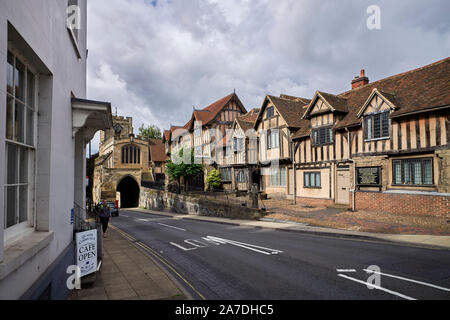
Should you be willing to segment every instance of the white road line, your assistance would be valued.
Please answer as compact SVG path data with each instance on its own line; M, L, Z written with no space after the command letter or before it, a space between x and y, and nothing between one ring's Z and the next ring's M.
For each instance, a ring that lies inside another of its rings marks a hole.
M178 248L183 250L184 251L189 251L198 249L198 247L190 248L186 248L182 246L172 242L168 243Z
M240 247L246 248L246 249L261 253L268 255L282 253L283 251L278 250L254 245L235 241L211 236L207 236L206 238L216 241L226 243ZM261 250L266 250L270 252L263 251ZM262 249L260 250L257 249Z
M184 229L168 225L160 223L157 223L160 225L171 228L183 231L187 231L188 230Z
M445 291L450 292L450 289L448 288L443 287L420 281L406 278L404 277L397 276L376 271L367 269L362 269L368 273L374 273L389 277L407 281L419 284L426 286Z
M336 269L337 272L341 273L356 272L356 269Z
M148 219L136 219L136 221L146 222L150 222L149 221Z
M130 216L124 215L123 214L119 216L124 217L128 218Z
M339 277L342 277L347 279L353 281L360 283L364 285L369 285L375 289L377 289L391 294L402 298L408 300L417 300L417 299L410 297L394 291L384 288L380 286L374 285L361 280L350 277L342 274L338 274Z

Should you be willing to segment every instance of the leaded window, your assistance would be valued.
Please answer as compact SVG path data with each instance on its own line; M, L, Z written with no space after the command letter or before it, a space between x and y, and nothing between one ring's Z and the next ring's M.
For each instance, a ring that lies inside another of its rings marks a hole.
M366 140L385 138L389 138L389 111L385 111L383 112L369 115L364 117L364 135Z
M421 158L419 159L411 159L393 160L393 185L434 185L433 172L433 158Z
M307 188L321 188L321 176L320 172L305 172L304 175L304 187Z
M315 146L319 146L323 145L332 144L333 142L333 132L332 127L323 127L321 128L313 129L312 132L312 144Z

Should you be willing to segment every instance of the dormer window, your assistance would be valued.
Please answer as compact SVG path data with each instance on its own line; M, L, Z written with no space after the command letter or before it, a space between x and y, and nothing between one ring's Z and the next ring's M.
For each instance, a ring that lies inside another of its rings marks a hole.
M268 119L274 117L274 107L271 107L267 108L267 114L266 112L267 118Z
M364 136L365 140L381 139L385 139L389 138L389 111L384 111L364 116Z
M315 146L319 146L331 144L333 143L333 133L332 128L330 125L329 127L325 127L314 129L312 131L312 144Z

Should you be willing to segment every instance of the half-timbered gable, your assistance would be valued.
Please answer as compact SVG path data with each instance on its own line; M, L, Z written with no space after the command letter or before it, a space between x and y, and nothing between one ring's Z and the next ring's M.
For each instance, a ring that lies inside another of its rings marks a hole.
M310 103L311 100L283 95L278 97L267 95L264 101L254 126L259 136L259 161L263 168L261 171L262 179L261 183L262 187L267 193L284 195L287 193L288 179L288 168L291 164L291 134L300 128L304 123L301 118L304 112L304 106Z
M309 171L300 173L297 195L303 196L319 193L321 198L328 192L328 199L336 202L364 208L362 199L367 199L366 192L375 192L381 202L388 195L396 194L387 210L400 210L401 204L393 200L402 198L398 194L408 194L418 192L423 196L447 197L450 192L450 128L449 124L450 110L450 59L448 58L427 66L370 83L362 71L363 83L351 90L338 95L333 95L317 92L303 118L310 120L309 129L302 128L292 135L297 147L296 158L300 171ZM304 189L313 187L323 189L324 171L320 169L322 175L312 184L313 167L322 166L328 161L331 169L330 190L311 192ZM335 135L329 140L331 133L325 132L328 124ZM330 119L328 114L336 114L334 110L341 111ZM316 148L323 148L328 142L329 146L324 151ZM353 194L349 190L356 190Z

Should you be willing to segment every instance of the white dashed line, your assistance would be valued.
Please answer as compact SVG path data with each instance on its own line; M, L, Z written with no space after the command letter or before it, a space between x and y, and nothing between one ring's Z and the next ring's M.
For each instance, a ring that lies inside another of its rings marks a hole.
M168 225L160 223L157 223L160 225L171 228L176 229L182 231L186 231L188 230L184 229Z

